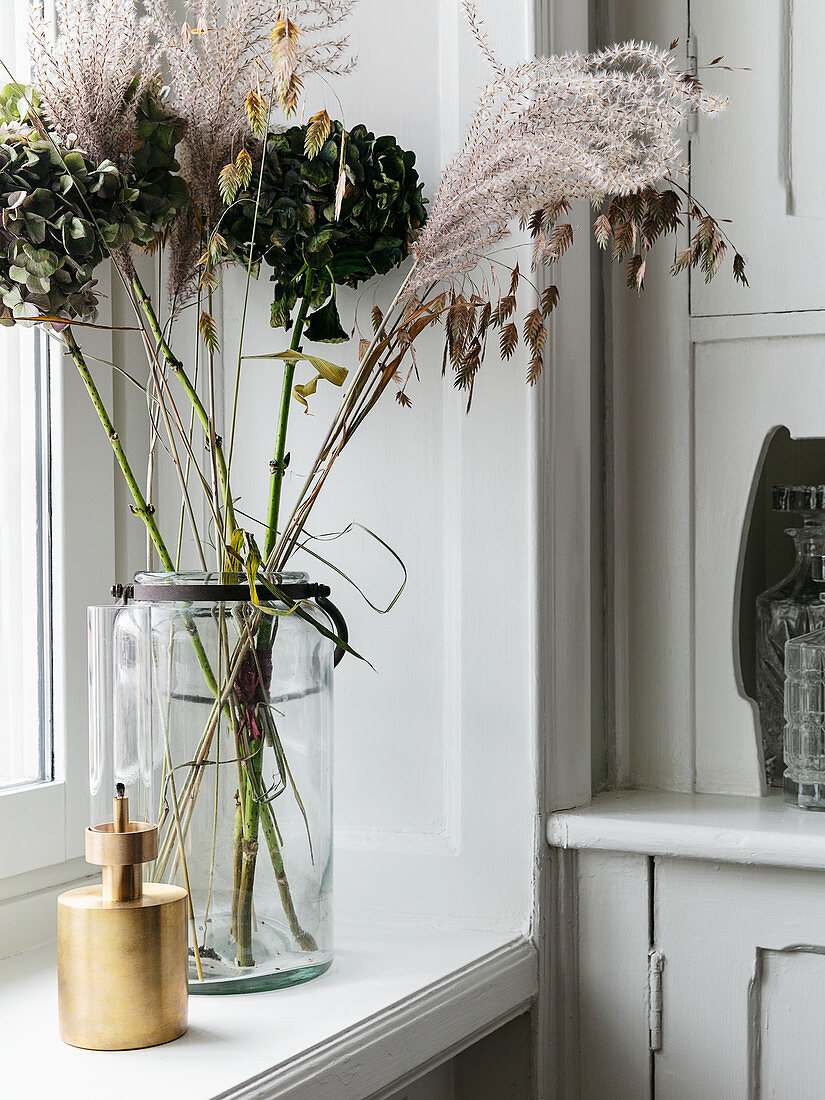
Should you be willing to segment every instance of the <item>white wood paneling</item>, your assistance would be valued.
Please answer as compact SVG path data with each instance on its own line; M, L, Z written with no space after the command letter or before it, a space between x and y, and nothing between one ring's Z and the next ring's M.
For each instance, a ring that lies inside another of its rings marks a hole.
M746 339L697 344L694 357L694 418L695 580L696 786L699 791L760 794L762 785L756 739L759 735L754 706L740 687L737 623L738 619L739 557L756 469L768 435L779 425L785 425L793 438L822 435L825 382L821 367L825 343L825 336Z
M784 950L758 949L751 994L750 1030L749 1039L753 1094L757 1097L814 1097L820 1092L824 1062L819 1037L807 1035L806 1023L822 1020L825 1009L825 948L797 945Z
M815 812L801 812L786 805L777 792L763 798L642 791L619 791L598 795L589 806L550 815L547 832L549 844L566 851L587 850L641 853L653 856L669 856L765 866L825 870L825 816Z
M710 1096L736 1100L759 1096L819 1096L824 1063L817 1022L823 1006L821 951L825 942L825 898L821 873L774 869L758 869L674 860L657 860L655 880L655 943L664 954L664 1042L655 1059L655 1091L657 1100L692 1100ZM804 944L790 971L776 956ZM760 1068L764 1075L762 1092L757 1091Z
M819 52L813 45L825 40L825 8L819 0L786 0L788 8L784 23L787 28L788 74L786 101L790 127L790 143L788 173L788 213L798 218L825 218L825 200L822 183L825 172L825 138L821 125L820 109L825 84ZM818 227L810 226L815 235Z
M645 292L639 297L625 287L625 273L614 264L606 275L606 376L609 554L608 568L611 683L610 715L614 738L612 769L616 785L693 789L692 651L690 571L691 506L690 445L691 427L687 280L669 277L669 245L648 260ZM631 38L667 44L678 35L684 43L688 8L684 0L630 0L609 6L599 43Z
M447 1062L388 1097L387 1100L454 1100L453 1075L453 1062Z
M706 315L821 309L825 300L825 271L820 261L825 235L821 181L824 150L818 114L825 77L816 45L822 27L823 7L817 0L764 0L756 5L748 0L691 0L691 23L696 39L700 65L723 53L726 65L751 67L749 72L704 71L707 87L731 97L731 108L722 118L700 119L691 158L694 194L718 216L731 218L730 234L749 262L750 290L725 279L706 286L701 276L691 279L692 313Z
M647 961L649 946L649 879L647 858L641 855L591 851L578 854L578 1005L580 1048L580 1100L605 1100L609 1097L631 1097L642 1100L650 1095L650 1063L648 1036Z
M348 657L336 674L336 896L342 911L359 916L525 929L530 921L535 800L534 619L535 514L534 395L524 384L522 361L500 366L492 357L479 378L470 418L464 416L464 398L442 379L437 335L416 356L422 377L409 413L388 398L341 461L313 517L313 533L339 531L355 518L377 532L401 554L411 571L406 593L389 617L378 618L333 574L334 598L348 616L353 644L375 663L378 673ZM310 100L353 125L363 120L375 133L393 133L403 146L415 149L428 196L432 197L442 165L456 150L488 70L454 0L429 0L413 5L361 0L348 27L362 59L357 70L334 88L309 87ZM233 483L244 488L243 511L258 517L263 511L280 375L267 360L244 366L240 423L232 469ZM388 598L399 581L397 565L375 544L356 534L323 549L378 600ZM497 49L509 62L524 59L533 50L533 5L525 0L506 9L489 1L478 6ZM320 432L340 393L321 386L309 416L293 415L290 492L317 447ZM228 281L224 304L228 349L237 346L241 279ZM369 286L360 294L338 294L344 315L367 325L375 289ZM285 334L256 323L247 330L249 354L282 348ZM269 283L253 286L252 316L268 315ZM323 352L350 368L358 351L356 341ZM404 41L406 64L398 65L386 43ZM325 570L310 560L303 564L321 579Z
M825 286L818 257L825 221L812 215L812 179L817 175L819 131L806 142L805 112L815 110L822 73L812 44L821 6L772 0L756 5L698 0L690 5L690 21L701 64L722 53L730 66L751 66L752 72L699 69L708 89L732 95L730 111L718 118L700 120L690 148L693 192L719 217L732 217L729 231L748 259L752 289L738 288L725 268L709 286L693 272L688 299L686 282L671 279L665 255L650 263L646 294L634 301L613 277L608 360L612 554L611 563L615 770L617 785L757 795L763 790L754 707L741 688L738 651L740 558L755 472L768 434L783 423L794 438L823 435L821 361ZM668 38L663 25L687 18L687 3L664 5L643 1L613 6L609 37ZM789 198L796 179L797 199Z
M530 941L487 933L438 933L422 930L383 930L367 925L337 928L338 955L331 970L316 981L264 995L190 998L188 1033L174 1044L114 1054L79 1050L58 1041L53 949L7 960L0 965L0 1052L3 1056L3 1091L30 1100L47 1100L54 1095L56 1079L65 1100L79 1100L107 1095L116 1076L124 1100L140 1100L148 1095L209 1100L364 1100L427 1071L528 1010L536 994L536 951ZM47 1057L48 1073L35 1071Z

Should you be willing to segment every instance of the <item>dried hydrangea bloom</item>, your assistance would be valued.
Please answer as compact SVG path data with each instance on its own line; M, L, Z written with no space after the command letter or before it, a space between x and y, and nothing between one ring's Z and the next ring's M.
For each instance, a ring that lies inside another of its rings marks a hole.
M427 221L414 250L417 263L415 287L473 270L492 248L507 237L512 219L526 220L536 210L552 210L568 199L581 198L597 202L608 196L625 196L686 170L681 163L677 132L691 110L714 115L726 102L704 95L697 81L678 70L671 54L649 44L628 42L588 55L573 53L535 60L507 70L490 53L477 21L473 29L495 68L496 76L485 89L463 147L445 171Z

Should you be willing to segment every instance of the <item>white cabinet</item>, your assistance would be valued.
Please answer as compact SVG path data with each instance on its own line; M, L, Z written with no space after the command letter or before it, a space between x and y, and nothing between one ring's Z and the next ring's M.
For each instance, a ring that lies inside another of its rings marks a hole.
M742 1100L752 1097L810 1100L823 1095L825 1060L821 1030L825 1012L825 874L819 872L723 865L696 861L656 859L654 889L654 943L664 957L662 996L662 1046L654 1056L655 1100L698 1100L709 1097Z
M825 821L821 815L794 812L778 799L624 792L599 796L590 806L553 815L547 828L560 879L572 893L573 923L560 922L554 934L551 969L566 991L560 1010L566 1013L566 1025L557 1045L556 1059L571 1068L554 1093L553 1100L746 1100L763 1096L786 1100L814 1100L825 1095L825 1046L820 1039L825 1012Z
M692 192L718 217L732 219L731 236L750 264L751 288L743 288L727 278L706 286L702 277L691 280L691 311L694 316L770 313L792 310L821 310L825 301L825 269L819 260L825 240L825 190L822 186L825 145L820 116L825 76L817 46L825 31L825 9L820 0L723 0L691 0L689 16L702 80L714 94L730 95L731 105L725 116L701 121L691 150ZM735 72L702 68L721 53Z
M794 1100L825 1096L825 1046L817 1040L825 1011L825 819L793 811L763 792L755 709L746 687L754 679L750 620L755 594L782 574L768 575L769 504L759 496L767 440L782 425L794 440L825 438L822 359L825 348L825 186L825 140L820 119L825 72L818 47L825 32L823 0L607 0L599 6L598 44L630 38L687 44L708 92L732 97L727 116L698 120L690 138L691 192L719 218L732 218L729 232L748 262L750 289L736 285L726 270L708 287L695 271L688 281L670 279L668 254L652 255L643 296L628 295L621 272L605 281L607 750L601 771L616 788L640 788L600 795L587 807L551 815L547 834L556 851L551 966L557 1087L552 1099L709 1100L774 1096ZM825 481L825 462L804 478L771 458L764 479ZM720 54L736 71L703 67Z

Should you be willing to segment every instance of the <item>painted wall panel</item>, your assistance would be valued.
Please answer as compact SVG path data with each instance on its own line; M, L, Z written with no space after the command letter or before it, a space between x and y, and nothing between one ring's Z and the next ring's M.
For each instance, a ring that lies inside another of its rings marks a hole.
M750 1016L752 1063L755 1073L754 1090L757 1097L815 1097L821 1088L824 1061L819 1036L810 1030L825 1014L825 950L801 946L781 951L760 949L753 984L752 1010Z
M824 1002L822 953L825 945L825 894L822 873L711 864L702 862L657 859L655 875L655 944L665 957L663 976L663 1048L655 1057L655 1093L658 1100L694 1100L698 1097L717 1096L737 1100L759 1096L818 1096L820 1088L808 1086L825 1072L825 1060L816 1024Z
M442 379L438 337L416 349L421 382L412 386L413 410L404 410L389 396L363 428L328 483L309 528L314 535L343 530L354 519L374 531L400 554L410 570L408 588L390 616L377 617L339 577L310 557L300 564L320 579L328 579L349 620L352 643L377 669L347 657L336 675L336 888L340 909L357 915L525 927L530 913L534 798L532 546L532 393L524 386L522 361L501 368L492 356L479 378L470 418L465 416L465 398ZM359 67L331 91L310 86L308 102L395 138L414 150L431 200L443 164L457 149L488 69L454 0L428 0L416 5L361 0L350 23L353 44L360 56ZM240 415L245 433L236 442L232 476L247 489L242 510L255 518L263 512L280 378L270 361L245 362ZM314 547L360 583L376 603L387 603L401 579L398 564L362 532ZM287 505L318 448L320 434L341 394L321 385L308 415L294 412ZM510 61L526 57L532 49L533 5L525 0L505 10L490 1L479 6L498 51ZM338 296L345 326L369 327L375 287ZM242 279L228 281L224 304L228 348L236 348L242 307ZM284 333L256 323L247 330L249 355L283 348ZM317 350L349 369L356 362L357 342ZM252 289L253 316L267 315L270 286L264 277ZM231 399L235 367L227 354L226 390ZM404 64L386 43L403 43ZM378 298L386 305L395 290L383 288Z
M696 746L696 779L698 791L759 795L762 789L757 750L758 724L754 707L739 685L738 644L738 579L739 557L755 473L767 435L779 425L785 425L795 439L823 434L822 409L825 405L825 380L821 367L825 343L825 334L818 336L725 340L696 344L694 362L695 636ZM764 509L766 502L758 500L755 507ZM791 516L789 526L798 522Z
M650 1059L648 1045L647 978L649 894L648 859L644 856L619 853L587 851L578 853L578 1008L580 1053L580 1100L604 1100L609 1097L631 1097L642 1100L650 1095Z
M711 91L731 96L731 108L723 117L699 120L691 158L694 194L718 217L731 218L730 234L750 264L751 289L721 279L706 287L701 275L691 279L692 311L696 316L820 309L825 301L825 271L819 260L825 240L821 184L824 153L819 114L825 78L818 51L824 15L818 0L765 0L757 5L747 0L691 0L691 19L700 67L722 53L734 72L699 70L704 82Z

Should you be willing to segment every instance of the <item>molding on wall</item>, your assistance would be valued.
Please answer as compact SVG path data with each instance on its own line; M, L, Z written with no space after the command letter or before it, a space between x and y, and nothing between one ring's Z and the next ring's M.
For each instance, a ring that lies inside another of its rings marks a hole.
M825 334L825 310L810 310L757 314L745 314L711 317L692 317L690 321L690 337L692 343L704 343L766 338L776 338Z
M400 1004L395 1005L284 1064L278 1065L239 1087L217 1095L214 1100L316 1100L321 1096L333 1096L338 1100L377 1100L456 1054L529 1008L536 994L536 948L524 938L502 948L438 982Z

